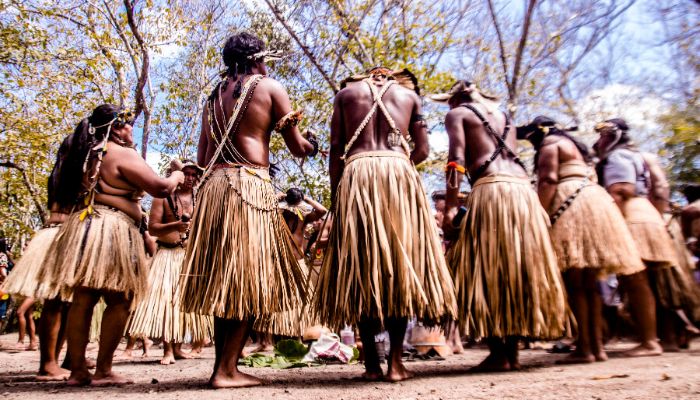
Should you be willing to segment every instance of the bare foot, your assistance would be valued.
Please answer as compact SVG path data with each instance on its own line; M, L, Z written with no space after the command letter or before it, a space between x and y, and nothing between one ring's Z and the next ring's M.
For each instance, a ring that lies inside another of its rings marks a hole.
M227 388L240 388L247 387L258 386L262 384L261 380L253 376L240 372L239 372L232 377L219 374L215 374L210 381L210 386L216 389Z
M173 354L167 354L163 356L164 357L160 360L160 364L163 365L167 365L174 364L175 362L175 356L174 358Z
M175 360L190 359L194 358L194 356L184 352L180 349L173 351Z
M90 358L86 358L85 363L87 368L90 369L95 369L96 367L96 361Z
M67 386L85 386L90 384L93 376L86 370L82 372L74 372L76 371L71 372L70 376L67 382Z
M414 377L414 373L406 369L404 365L399 363L399 365L391 367L385 376L385 380L389 382L397 382L409 379Z
M602 350L597 352L594 355L596 361L599 362L603 362L608 360L608 357L605 351Z
M133 380L132 380L111 372L106 375L99 375L96 373L93 377L91 384L91 386L115 386L129 384L134 384Z
M626 357L635 357L654 356L658 356L662 354L663 350L659 344L653 340L649 342L645 342L632 349L626 351L622 354Z
M115 356L116 359L132 359L133 357L133 350L131 349L126 349L120 354Z
M153 341L147 338L144 338L143 341L143 351L142 356L143 358L147 358L151 356L150 355L149 351L152 345L153 345Z
M14 347L14 350L21 351L25 350L25 346L24 342L17 342Z
M596 361L596 357L592 354L580 354L574 352L561 359L556 361L556 364L564 365L571 364L583 364L592 363Z
M364 372L361 376L361 379L367 381L380 381L384 380L384 375L382 371L377 371L368 371Z
M274 350L274 346L271 344L262 343L256 347L251 351L254 353L265 352L269 352Z
M487 358L483 360L480 364L474 367L470 368L469 372L507 372L512 370L511 366L509 362L505 356L497 356L490 354Z
M35 351L39 348L38 347L36 342L30 342L30 344L24 349L27 351Z
M38 381L63 381L67 380L70 376L71 372L70 370L64 369L54 365L50 367L48 365L44 371L40 371L37 375L35 379Z

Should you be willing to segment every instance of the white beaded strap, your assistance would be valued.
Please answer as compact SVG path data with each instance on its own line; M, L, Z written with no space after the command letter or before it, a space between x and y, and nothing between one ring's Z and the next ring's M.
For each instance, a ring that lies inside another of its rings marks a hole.
M264 77L261 75L257 74L252 76L244 83L241 94L237 100L233 111L224 132L222 132L222 135L214 154L206 167L202 177L200 178L200 182L204 182L213 170L213 167L226 145L234 124L237 119L251 87L255 83L256 85L258 81ZM209 127L213 130L213 125Z
M385 94L388 89L395 81L390 81L382 88L380 92L377 92L373 85L369 80L365 79L365 81L369 86L372 93L374 102L370 110L345 147L345 151L341 159L345 160L349 151L352 147L354 143L358 138L369 122L371 118L375 113L378 106L381 102L381 97ZM390 121L390 127L393 122L394 121Z
M399 143L402 147L406 153L406 154L410 156L410 149L407 142L404 137L401 131L397 127L395 122L391 116L382 100L383 95L385 91L381 93L377 93L376 87L368 81L370 89L372 92L378 105L385 117L391 129L391 134L399 136Z

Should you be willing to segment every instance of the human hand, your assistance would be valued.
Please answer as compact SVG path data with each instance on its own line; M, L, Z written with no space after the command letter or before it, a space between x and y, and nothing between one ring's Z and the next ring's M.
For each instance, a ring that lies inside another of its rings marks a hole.
M184 221L180 220L175 222L174 221L174 226L177 231L181 233L183 233L187 232L190 226L190 222L188 221Z

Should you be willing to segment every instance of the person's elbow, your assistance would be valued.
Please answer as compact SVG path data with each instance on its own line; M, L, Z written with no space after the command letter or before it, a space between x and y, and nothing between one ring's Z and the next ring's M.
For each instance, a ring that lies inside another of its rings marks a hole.
M416 146L414 149L411 155L411 159L413 160L414 164L418 165L427 159L429 155L429 146L426 144L422 144L424 145Z
M305 157L313 152L313 145L307 141L303 141L295 144L295 145L288 147L293 156L300 158Z

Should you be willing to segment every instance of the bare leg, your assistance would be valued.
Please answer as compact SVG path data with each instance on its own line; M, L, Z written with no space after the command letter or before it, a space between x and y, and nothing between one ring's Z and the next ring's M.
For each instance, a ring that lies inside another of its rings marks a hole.
M150 353L149 352L153 342L149 337L144 336L141 338L142 342L142 357L145 358L150 357Z
M521 365L519 361L519 353L518 346L520 341L518 337L511 337L506 337L505 344L505 350L509 365L510 365L510 370L517 371L521 369Z
M464 350L462 343L459 327L457 321L451 321L448 326L447 331L447 344L451 347L453 354L462 354Z
M494 337L485 339L486 341L490 352L486 359L485 359L478 365L469 370L473 372L501 372L510 371L511 368L507 353L504 339ZM516 346L516 352L515 356L517 359L517 343Z
M29 344L26 348L26 350L33 351L37 350L38 346L37 345L36 331L35 322L33 318L35 299L33 298L28 298L23 301L23 303L19 309L24 309L23 315L24 315L26 322L26 330L29 337Z
M97 291L82 287L75 288L73 296L73 302L69 311L67 324L68 330L68 349L71 365L71 373L68 384L73 386L86 385L90 383L92 376L89 372L86 363L85 357L86 347L89 340L89 331L93 309L100 296Z
M113 357L124 331L129 315L129 309L132 301L124 293L118 292L105 292L104 297L106 305L102 321L96 370L92 380L92 385L97 386L115 385L133 383L132 381L115 374L112 370ZM89 333L89 324L90 318L88 318L88 329L85 333Z
M193 356L189 354L182 351L182 343L173 343L171 344L173 351L173 353L175 360L187 359L191 359L194 357Z
M629 299L630 305L630 310L642 341L639 346L626 352L626 355L631 357L642 356L654 356L662 354L663 350L657 341L656 328L656 310L654 297L649 285L647 274L646 270L634 274L625 276L620 276L620 282L624 287Z
M660 304L657 304L657 330L659 334L664 352L679 352L680 350L678 343L676 332L677 324L677 316L674 310L667 309Z
M136 342L136 338L132 337L134 336L129 335L128 337L127 335L127 341L126 346L124 350L119 356L119 358L127 359L131 359L133 356L133 351L135 347Z
M32 336L35 335L31 331L33 324L33 320L31 320L31 311L33 307L34 302L33 298L29 297L24 299L18 308L16 313L18 322L19 333L18 342L16 347L19 349L24 349L24 342L25 338L28 328L30 329L30 347L32 344ZM30 327L30 323L32 323L32 327ZM36 345L34 337L34 345Z
M213 380L215 374L219 369L220 364L223 351L224 345L226 341L226 320L222 318L215 317L214 322L214 336L215 356L214 371L210 380Z
M40 365L38 374L36 379L43 381L66 380L70 376L70 371L59 367L58 362L59 353L63 343L62 332L62 314L66 314L64 304L59 300L53 299L44 301L42 313L39 323L40 349Z
M603 338L603 324L604 326L602 296L599 289L598 282L598 270L590 268L584 269L584 278L586 294L588 299L588 303L590 319L591 348L596 361L606 361L608 358L604 349Z
M590 363L595 361L591 348L591 334L590 330L591 324L588 300L584 280L584 269L576 268L570 268L564 274L568 295L568 300L577 322L578 331L578 335L576 343L576 350L565 358L557 361L558 364L567 364Z
M165 365L175 364L175 359L173 351L173 345L171 342L165 341L163 342L164 354L160 362L160 364Z
M360 338L362 343L365 361L365 372L362 377L371 381L375 381L383 379L383 372L380 365L379 358L376 348L375 335L377 328L377 321L364 318L358 323L358 327L360 334Z
M215 388L235 388L255 386L262 384L261 380L250 375L240 372L238 368L238 360L252 327L252 321L225 320L225 341L223 345L218 367L214 372L209 384Z
M412 378L414 374L406 369L402 362L403 346L404 337L406 332L408 318L386 318L385 324L389 332L390 340L390 355L388 365L388 370L385 379L390 382L397 382Z
M262 332L258 334L259 340L259 344L256 348L251 351L255 352L263 352L272 351L274 348L271 334Z

